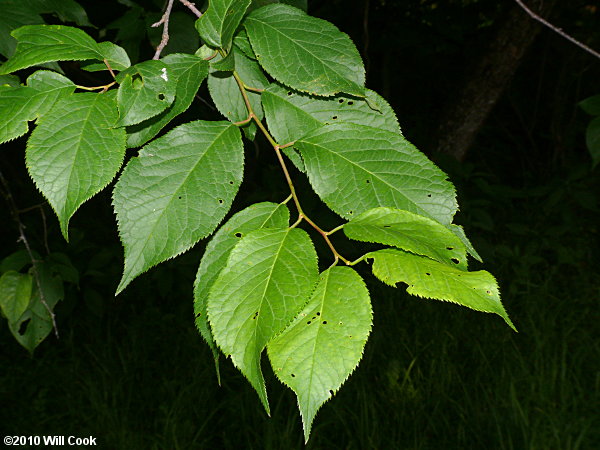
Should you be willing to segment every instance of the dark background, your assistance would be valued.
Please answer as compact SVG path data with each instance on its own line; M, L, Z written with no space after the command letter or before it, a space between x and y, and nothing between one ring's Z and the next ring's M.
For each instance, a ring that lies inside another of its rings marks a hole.
M445 123L467 87L477 82L478 64L490 56L490 46L515 13L514 1L462 0L365 0L309 2L309 13L330 20L354 39L368 67L367 86L384 95L396 110L404 135L441 166L456 186L461 210L457 217L486 263L471 263L471 269L486 268L498 278L505 306L520 333L514 333L497 317L437 301L419 299L380 284L363 267L361 273L370 287L375 316L374 327L359 367L334 398L317 415L308 447L318 449L435 449L446 448L535 449L592 449L600 447L600 381L597 307L600 294L598 223L600 178L585 147L585 130L590 118L576 104L600 91L600 61L548 30L542 28L495 99L494 89L478 92L495 105L489 114L481 110L481 124L462 162L438 150ZM302 428L292 391L285 390L264 365L273 417L268 418L252 388L227 360L221 364L222 386L217 385L210 352L193 326L192 285L204 243L139 277L116 299L114 295L123 261L108 189L85 204L71 220L69 245L61 238L58 223L48 204L36 209L21 216L31 245L45 255L45 238L52 253L65 253L78 272L78 281L65 284L66 297L56 308L60 340L51 335L30 356L13 338L4 321L0 322L0 430L2 434L95 436L102 448L277 448L303 448ZM85 29L98 40L117 40L134 55L147 60L154 53L145 36L148 24L160 17L161 1L147 2L139 15L116 1L81 1L96 28ZM287 196L287 187L272 153L260 138L256 145L247 142L245 179L233 209L264 200L279 201ZM548 17L553 23L596 50L600 49L600 7L595 0L556 2ZM0 148L0 164L20 209L44 202L24 169L24 137ZM314 195L301 174L295 173L307 211L326 227L340 223ZM0 202L0 259L22 247L5 203ZM178 37L166 49L195 51L193 16L177 4ZM199 99L179 121L220 117ZM85 84L104 81L101 75L82 73L74 63L63 63L64 72ZM360 254L360 250L339 240L344 255ZM205 85L199 96L209 99Z

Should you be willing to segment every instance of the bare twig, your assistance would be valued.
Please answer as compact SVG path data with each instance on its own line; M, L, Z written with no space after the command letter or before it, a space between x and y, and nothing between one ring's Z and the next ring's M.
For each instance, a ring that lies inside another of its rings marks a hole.
M165 12L162 17L159 21L151 25L153 27L158 27L163 25L163 31L161 41L159 44L153 57L153 60L158 60L162 51L167 44L169 40L169 33L168 29L170 16L174 1L175 0L168 0Z
M363 57L365 64L365 71L368 75L370 67L369 48L370 41L369 24L369 20L370 0L365 0L363 18Z
M195 4L187 0L180 0L182 4L189 8L198 18L202 16L202 14L195 6Z
M103 61L107 68L113 79L117 79L116 78L115 74L110 64L106 58Z
M44 292L42 288L37 267L38 261L34 256L24 231L25 227L21 221L19 215L19 211L13 197L7 181L0 171L0 181L4 191L4 195L10 209L11 215L17 226L19 233L19 237L17 241L23 243L29 256L32 265L34 278L39 292L41 302L47 310L52 322L54 332L58 340L59 335L54 313L49 306L46 300Z
M559 28L550 23L527 7L522 0L515 0L518 5L529 15L535 20L539 22L569 41L574 44L578 46L587 52L599 59L600 59L600 53L592 49L586 45L572 37L568 34L563 31Z

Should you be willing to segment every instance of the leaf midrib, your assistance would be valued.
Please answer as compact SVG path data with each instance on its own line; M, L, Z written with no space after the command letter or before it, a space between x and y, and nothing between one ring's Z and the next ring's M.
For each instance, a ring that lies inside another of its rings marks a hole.
M215 144L232 126L228 125L213 139L211 144L207 148L205 152L199 157L193 168L189 170L187 174L183 180L174 191L169 201L152 225L151 231L148 233L143 245L139 251L134 261L130 265L130 270L127 272L131 272L131 267L135 267L150 240L150 236L153 235L157 225L162 219L165 212L171 204L172 199L176 197L178 192L182 185L184 185L200 163L209 152Z

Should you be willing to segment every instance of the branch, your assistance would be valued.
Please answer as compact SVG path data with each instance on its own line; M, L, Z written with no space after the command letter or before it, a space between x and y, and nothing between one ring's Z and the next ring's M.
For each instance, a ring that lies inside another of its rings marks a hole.
M352 263L338 252L329 238L328 233L323 230L303 212L299 199L296 193L294 185L280 149L293 145L293 142L283 145L279 145L274 139L254 112L248 97L245 84L236 71L234 69L233 75L242 96L247 109L249 113L248 119L253 119L258 127L274 149L287 182L299 216L297 221L292 227L297 226L303 219L318 232L326 242L333 254L334 258L334 266L340 260L348 265Z
M169 40L169 35L168 28L170 16L174 0L168 0L165 12L162 17L159 21L151 25L153 27L158 27L163 24L163 31L161 41L159 44L153 57L153 60L158 60L162 51L167 44Z
M40 300L50 316L55 334L58 340L59 335L54 313L49 306L46 300L44 292L42 288L37 267L38 260L36 260L34 256L24 231L25 227L21 221L19 215L19 209L18 209L11 192L7 181L0 171L0 181L4 190L4 195L6 200L9 205L11 215L14 221L16 222L19 233L19 238L17 242L23 242L30 259L32 265L33 273L37 288L40 296Z
M530 16L535 20L539 22L569 41L574 44L578 46L587 52L599 59L600 59L600 53L597 52L569 35L563 31L559 28L550 23L527 7L522 0L515 0L518 5Z
M180 0L182 4L190 9L198 18L202 16L202 14L195 6L195 4L187 0Z

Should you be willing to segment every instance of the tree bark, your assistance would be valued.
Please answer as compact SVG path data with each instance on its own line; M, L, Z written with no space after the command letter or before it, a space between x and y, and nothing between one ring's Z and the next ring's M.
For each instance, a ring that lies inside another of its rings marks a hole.
M435 150L449 154L460 161L464 159L478 132L512 78L524 56L543 26L535 21L516 3L509 12L506 20L500 27L484 56L478 61L462 88L453 102L447 105L443 113L436 139ZM557 0L535 0L528 3L530 8L543 17L547 17Z

